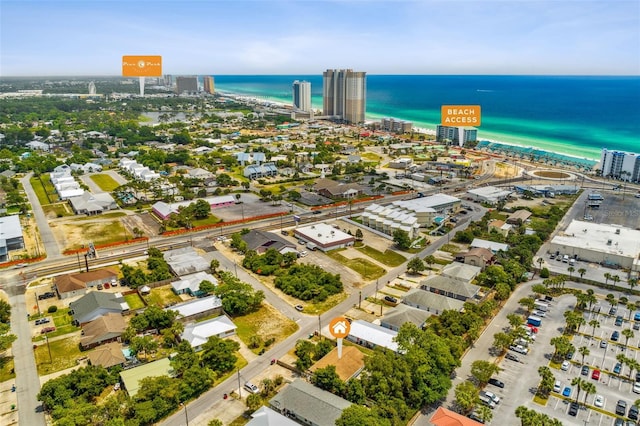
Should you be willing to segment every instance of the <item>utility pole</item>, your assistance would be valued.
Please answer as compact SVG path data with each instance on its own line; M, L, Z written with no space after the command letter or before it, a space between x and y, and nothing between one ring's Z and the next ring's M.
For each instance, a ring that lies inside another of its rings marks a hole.
M318 331L318 335L321 339L321 316L319 313L318 318L318 322L319 326Z
M358 308L361 309L362 293L362 291L359 291L359 301Z
M238 385L238 390L240 400L242 398L241 393L240 373L240 371L238 367L237 373Z

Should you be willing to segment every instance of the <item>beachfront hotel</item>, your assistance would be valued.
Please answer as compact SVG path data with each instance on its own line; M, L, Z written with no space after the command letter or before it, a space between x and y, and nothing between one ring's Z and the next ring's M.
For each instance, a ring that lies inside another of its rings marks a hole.
M205 92L213 95L215 91L214 80L215 79L211 76L205 76L203 80L204 84L204 90Z
M312 107L311 100L311 83L306 81L301 81L295 80L293 83L293 109L305 112L310 112Z
M605 148L601 152L600 168L602 177L609 177L622 180L634 182L640 182L640 154L620 151L610 151Z
M448 141L463 147L467 142L477 142L477 129L474 127L457 127L437 125L436 130L436 140L439 142L443 142Z
M323 115L343 120L348 123L356 124L365 122L366 102L366 72L355 72L350 69L329 69L323 73Z
M184 93L190 94L198 92L198 82L196 76L177 76L176 79L176 92L179 96Z

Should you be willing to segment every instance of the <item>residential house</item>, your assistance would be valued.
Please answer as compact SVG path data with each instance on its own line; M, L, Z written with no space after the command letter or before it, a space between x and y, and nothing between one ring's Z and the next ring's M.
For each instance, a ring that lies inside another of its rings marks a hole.
M470 299L475 299L478 295L480 290L480 286L475 285L460 281L444 276L434 275L436 276L431 276L421 282L420 287L422 289L433 293L462 301L466 301Z
M455 262L444 266L441 271L441 275L452 279L467 283L471 282L474 279L480 274L481 268L478 266L464 264L462 263Z
M168 264L172 272L177 276L182 276L202 271L207 271L210 267L210 263L203 257L192 247L184 247L184 248L169 250L163 253L163 258Z
M79 196L72 197L68 198L72 208L76 214L94 215L103 213L105 211L112 210L118 208L117 204L111 195L107 193L94 194L88 191Z
M209 171L202 168L192 168L194 169L189 169L186 174L188 177L200 180L205 180L213 177L215 175Z
M498 243L491 241L480 239L475 237L470 246L472 248L480 247L489 249L494 254L500 251L508 251L509 247L508 244Z
M413 289L405 294L402 303L437 315L446 310L462 311L464 303L463 301L420 289Z
M275 164L271 162L260 164L261 165L255 164L244 167L243 175L251 180L278 176L278 170Z
M69 303L69 312L74 318L73 322L78 325L82 325L98 318L108 313L116 313L121 314L129 311L129 307L121 293L115 293L95 291L86 294L77 300Z
M516 226L522 225L524 223L531 217L532 213L526 210L521 209L514 212L510 215L509 215L507 219L507 223Z
M412 323L422 330L427 320L432 314L424 310L420 309L404 304L400 304L386 312L380 323L382 327L398 332L403 324L408 322Z
M24 238L19 216L17 215L6 216L0 217L0 262L5 262L10 260L9 251L18 250L24 248Z
M203 345L207 342L209 338L215 336L220 338L224 338L235 335L237 328L230 318L223 314L223 315L208 320L186 324L183 332L181 335L181 340L188 341L192 348L197 352L201 350Z
M314 191L324 196L332 199L355 198L363 194L364 190L362 185L355 183L344 183L328 179L317 179L314 187Z
M299 426L299 423L289 419L278 412L266 406L263 406L251 414L251 419L245 426Z
M428 422L434 426L481 426L481 423L478 422L462 415L447 409L441 406L437 408L437 409Z
M282 254L289 252L297 252L296 245L274 233L258 230L252 230L242 236L243 241L247 243L248 250L253 250L260 254L262 254L269 249L274 249Z
M489 249L485 248L478 247L471 249L465 253L459 254L456 258L456 260L461 259L464 264L479 267L483 270L488 266L494 263L495 259L495 256Z
M61 275L54 277L53 284L60 298L65 299L87 293L85 289L95 287L100 284L105 285L103 284L111 283L115 280L117 280L117 274L108 268L99 269L88 272L84 272Z
M269 401L269 406L276 411L305 425L314 426L334 426L338 418L342 415L342 411L352 405L352 403L340 397L316 387L310 383L298 378L288 385Z
M379 346L398 352L398 346L394 339L397 335L397 331L382 327L383 326L373 324L363 320L354 320L351 324L349 334L346 339L362 346L372 349Z
M172 290L177 294L186 294L198 297L204 294L199 289L201 283L204 281L208 281L217 286L218 280L212 275L203 271L201 271L196 273L183 276L177 281L171 283Z
M333 365L336 369L336 373L341 380L346 382L352 378L357 377L364 368L364 354L357 347L351 346L343 346L342 351L342 357L338 358L338 348L335 348L309 368L312 373L319 369Z
M157 216L159 219L164 220L168 219L172 214L178 213L178 209L171 206L171 205L161 201L158 201L152 205L152 210L153 214Z
M495 220L491 220L488 224L488 230L490 233L494 231L506 237L507 237L513 226L503 221L498 219L493 219Z
M126 322L121 314L110 312L91 321L83 325L82 328L80 343L82 350L86 350L100 345L106 343L119 341L122 334L127 326Z
M111 342L98 347L87 354L87 357L90 365L99 366L106 368L117 366L122 366L125 364L126 360L122 350L122 345L116 342Z
M177 319L182 322L194 321L198 319L213 315L222 313L222 301L216 296L212 295L207 297L199 298L165 308L165 310L177 312L178 316Z

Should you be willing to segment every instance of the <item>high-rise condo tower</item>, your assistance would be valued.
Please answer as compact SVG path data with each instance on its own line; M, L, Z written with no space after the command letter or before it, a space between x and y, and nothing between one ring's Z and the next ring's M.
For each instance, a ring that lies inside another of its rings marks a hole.
M301 81L295 80L293 83L293 109L305 112L310 112L312 108L311 103L311 83L306 81Z
M355 72L351 69L339 70L333 70L328 70L323 73L323 115L332 116L339 118L348 123L356 124L365 122L366 102L366 72Z

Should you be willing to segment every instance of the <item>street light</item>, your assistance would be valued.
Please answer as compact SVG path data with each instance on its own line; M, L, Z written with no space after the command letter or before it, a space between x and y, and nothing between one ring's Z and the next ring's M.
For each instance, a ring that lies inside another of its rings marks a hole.
M185 404L181 402L180 401L180 405L185 408L184 409L185 414L186 426L190 425L189 424L189 422L187 408L186 404Z

